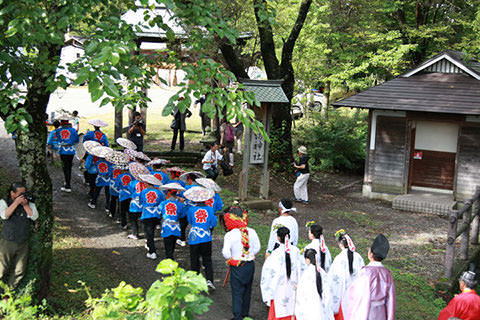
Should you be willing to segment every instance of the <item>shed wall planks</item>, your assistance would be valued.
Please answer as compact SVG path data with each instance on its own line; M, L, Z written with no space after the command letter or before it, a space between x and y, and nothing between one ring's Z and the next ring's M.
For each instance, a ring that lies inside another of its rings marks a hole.
M468 199L475 193L475 189L477 185L480 185L480 127L476 126L467 126L462 127L459 139L458 158L457 184L456 191L457 200Z
M376 144L374 156L374 160L370 162L373 166L372 191L376 192L399 193L403 193L405 164L406 119L397 117L377 116Z

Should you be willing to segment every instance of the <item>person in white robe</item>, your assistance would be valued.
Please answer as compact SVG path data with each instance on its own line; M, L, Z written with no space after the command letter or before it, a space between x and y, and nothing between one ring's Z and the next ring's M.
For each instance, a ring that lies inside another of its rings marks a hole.
M308 233L308 237L311 242L303 250L310 249L314 249L317 255L316 256L317 260L316 265L321 267L325 272L328 272L332 261L331 255L329 250L325 242L323 235L323 228L318 224L312 222L307 223ZM306 266L304 263L304 268Z
M327 275L327 285L329 292L326 298L327 300L327 305L333 313L336 319L342 319L340 314L342 309L346 309L340 304L347 301L346 292L357 276L359 271L365 264L363 258L355 251L355 247L353 242L345 230L341 229L335 235L338 246L341 250L340 254L336 256L331 266Z
M328 294L328 290L326 290L326 277L327 275L323 269L315 264L318 260L316 251L313 249L305 249L304 253L306 268L300 278L298 283L296 296L295 315L297 320L332 320L334 319L332 311L325 307L325 294Z
M298 283L300 262L300 254L298 248L290 244L289 236L290 232L288 228L284 227L280 227L277 231L279 245L265 261L262 270L260 285L262 295L262 299L270 308L268 319L289 319L294 315L295 301L295 285Z
M278 243L277 238L277 230L281 227L285 227L289 229L290 233L289 237L291 242L295 246L297 246L298 240L298 224L295 218L289 214L296 212L296 208L294 208L291 200L287 199L282 199L278 205L278 210L280 215L272 221L270 234L268 243L266 251L266 257L268 257L275 248L275 245Z

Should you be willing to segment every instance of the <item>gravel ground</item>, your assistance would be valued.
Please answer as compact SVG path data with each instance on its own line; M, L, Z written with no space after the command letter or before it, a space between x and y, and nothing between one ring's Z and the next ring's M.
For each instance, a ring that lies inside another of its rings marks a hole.
M447 225L447 221L434 215L409 213L393 210L389 202L373 201L361 197L361 185L357 184L345 190L338 190L339 187L360 179L358 175L330 175L316 174L309 185L311 203L307 206L297 204L298 210L297 217L300 228L300 237L306 240L305 222L311 220L319 221L323 225L327 244L334 247L334 232L343 227L358 241L357 246L360 250L366 250L372 239L381 232L389 237L392 246L387 262L408 271L422 274L430 280L436 279L442 270L443 256ZM121 231L119 225L110 219L101 208L104 203L103 194L99 199L97 209L93 210L87 207L87 187L83 184L81 175L75 162L72 185L73 192L68 194L58 191L64 181L61 169L50 166L50 172L53 183L54 210L59 223L70 226L84 246L100 257L117 273L130 284L147 288L160 276L153 271L160 260L154 261L145 258L144 240L129 240L125 231ZM231 319L231 294L229 286L221 287L227 269L221 254L222 239L218 235L213 242L213 255L216 290L209 295L214 301L208 313L197 319ZM0 147L3 151L0 155L4 168L8 168L10 174L19 176L12 140L8 137L1 126L0 137ZM251 315L255 319L265 319L268 311L261 300L259 280L263 259L257 259ZM293 180L289 181L276 176L271 182L272 199L274 203L283 197L291 197ZM189 254L188 247L182 248L177 247L175 254L180 265L185 268L189 268ZM264 216L265 225L270 225L271 221L277 214L272 211L259 213ZM236 174L226 181L224 187L236 190ZM157 238L156 245L161 259L164 255L163 242Z

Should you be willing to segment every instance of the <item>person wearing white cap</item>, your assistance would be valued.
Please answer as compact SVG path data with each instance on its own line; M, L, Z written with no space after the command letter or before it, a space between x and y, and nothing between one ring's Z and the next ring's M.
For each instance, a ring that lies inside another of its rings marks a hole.
M303 202L304 204L308 204L308 192L307 185L310 174L308 162L307 148L304 146L298 147L299 160L298 162L294 162L293 165L296 171L297 178L294 185L294 196L295 196L294 200L297 201Z
M101 131L100 128L108 125L107 123L103 121L98 119L94 119L87 122L91 125L94 126L94 131L89 131L85 134L83 138L83 142L91 140L99 142L102 146L104 146L109 147L109 143L106 134Z
M268 257L274 249L278 246L277 235L277 230L281 227L285 227L289 229L290 233L290 240L293 245L296 246L298 242L298 224L295 218L289 214L296 212L296 208L294 208L290 199L283 198L278 205L278 211L280 216L276 218L272 221L270 234L266 252L266 257Z

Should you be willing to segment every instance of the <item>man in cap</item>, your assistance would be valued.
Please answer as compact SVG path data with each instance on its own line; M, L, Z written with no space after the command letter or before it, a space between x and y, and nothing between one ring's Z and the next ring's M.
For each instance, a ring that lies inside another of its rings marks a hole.
M368 252L369 264L361 269L357 277L348 290L346 296L342 301L342 308L345 320L394 320L396 304L396 297L394 281L390 270L389 270L382 265L381 261L385 259L389 250L389 243L387 239L384 235L380 234L374 240Z
M307 186L308 180L310 176L309 169L307 152L307 148L304 146L300 146L298 149L299 158L298 162L293 163L294 169L295 167L297 177L296 181L294 185L294 194L295 198L294 200L302 202L305 204L308 204L308 191Z
M461 275L459 282L459 287L462 292L454 297L450 302L447 307L442 310L439 315L438 320L447 320L452 318L456 318L464 320L469 320L480 319L480 296L473 289L477 284L476 275L474 271L466 271Z
M128 132L129 138L136 146L137 147L137 151L142 152L143 150L144 136L146 133L146 126L144 120L143 122L142 116L140 112L135 112L134 115L134 121L130 124Z

